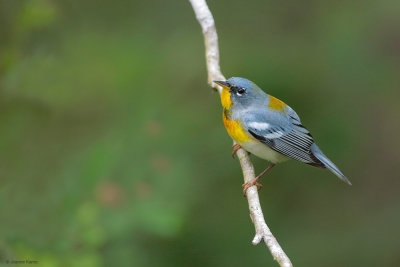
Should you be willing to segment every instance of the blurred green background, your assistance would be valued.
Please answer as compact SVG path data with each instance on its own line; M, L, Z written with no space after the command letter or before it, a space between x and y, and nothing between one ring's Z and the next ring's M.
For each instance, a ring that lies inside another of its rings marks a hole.
M37 260L42 266L277 266L264 245L251 246L254 230L250 220L246 199L242 197L242 175L237 161L231 158L231 141L223 126L218 95L208 87L202 33L188 1L138 1L0 0L0 260ZM260 197L267 221L273 232L296 266L400 266L400 235L399 166L400 62L400 0L364 1L261 1L216 0L208 2L216 20L220 43L222 71L227 76L242 76L251 79L267 92L283 100L296 110L323 150L353 182L350 188L329 172L292 161L280 165L264 178ZM258 173L266 167L268 162L253 158Z

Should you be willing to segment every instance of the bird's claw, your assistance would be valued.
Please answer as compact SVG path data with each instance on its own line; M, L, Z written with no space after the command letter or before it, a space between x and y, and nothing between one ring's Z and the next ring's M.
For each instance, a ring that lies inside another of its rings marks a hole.
M246 196L247 191L250 187L255 185L257 186L257 190L260 190L262 188L262 184L258 183L257 180L259 180L255 178L251 180L252 181L247 182L242 185L243 191L244 196Z
M242 148L239 144L236 144L231 147L233 148L232 157L233 157L233 159L236 154L238 150ZM249 152L248 152L247 151L248 155L252 154Z
M235 144L231 147L233 148L232 157L234 158L238 150L242 148L241 147L239 144Z

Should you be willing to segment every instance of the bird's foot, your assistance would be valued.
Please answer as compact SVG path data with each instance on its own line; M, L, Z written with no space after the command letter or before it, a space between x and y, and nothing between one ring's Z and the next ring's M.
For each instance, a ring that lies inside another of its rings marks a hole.
M234 158L238 150L242 148L239 144L235 144L231 147L233 148L232 157Z
M242 185L243 189L244 196L246 196L246 191L247 193L248 188L254 185L256 185L258 190L260 190L262 187L262 185L257 181L264 175L272 168L277 164L273 163L268 167L261 173L256 177Z
M236 144L231 147L233 148L232 157L233 157L233 159L236 154L238 150L242 148L239 144ZM248 155L252 154L249 152L248 152L247 151Z
M247 190L252 186L256 185L258 190L260 190L262 188L262 184L258 183L257 181L259 177L257 177L253 179L248 182L246 182L246 183L242 185L243 191L244 196L246 196Z

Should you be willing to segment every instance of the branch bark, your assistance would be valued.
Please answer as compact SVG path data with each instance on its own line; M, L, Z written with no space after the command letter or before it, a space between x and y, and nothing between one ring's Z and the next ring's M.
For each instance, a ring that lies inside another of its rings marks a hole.
M209 85L217 90L221 95L222 88L214 83L212 82L215 80L226 80L220 71L219 58L218 38L213 17L209 9L205 0L189 0L194 10L197 19L202 28L205 44L206 63L208 74L208 81ZM252 242L255 246L263 240L266 245L269 249L273 257L281 266L288 267L293 267L292 263L283 250L276 239L271 232L265 221L259 199L257 187L253 186L248 189L246 194L249 206L250 216L254 225L256 234ZM255 176L254 168L246 151L242 149L238 149L237 154L243 173L245 182L252 180Z

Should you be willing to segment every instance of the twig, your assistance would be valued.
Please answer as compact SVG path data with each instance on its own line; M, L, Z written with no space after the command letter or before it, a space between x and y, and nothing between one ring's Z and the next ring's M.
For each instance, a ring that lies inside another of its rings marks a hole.
M225 80L225 78L220 71L219 60L218 38L213 17L205 1L206 0L189 0L194 10L196 17L202 28L205 42L205 47L206 61L208 73L208 83L221 94L222 88L212 82L215 80ZM271 232L265 221L259 200L258 191L256 186L248 188L246 196L247 196L251 218L254 225L256 234L252 242L255 246L263 240L273 256L273 257L281 266L288 267L293 265ZM252 180L255 176L254 168L246 151L240 148L237 153L243 173L245 183Z

